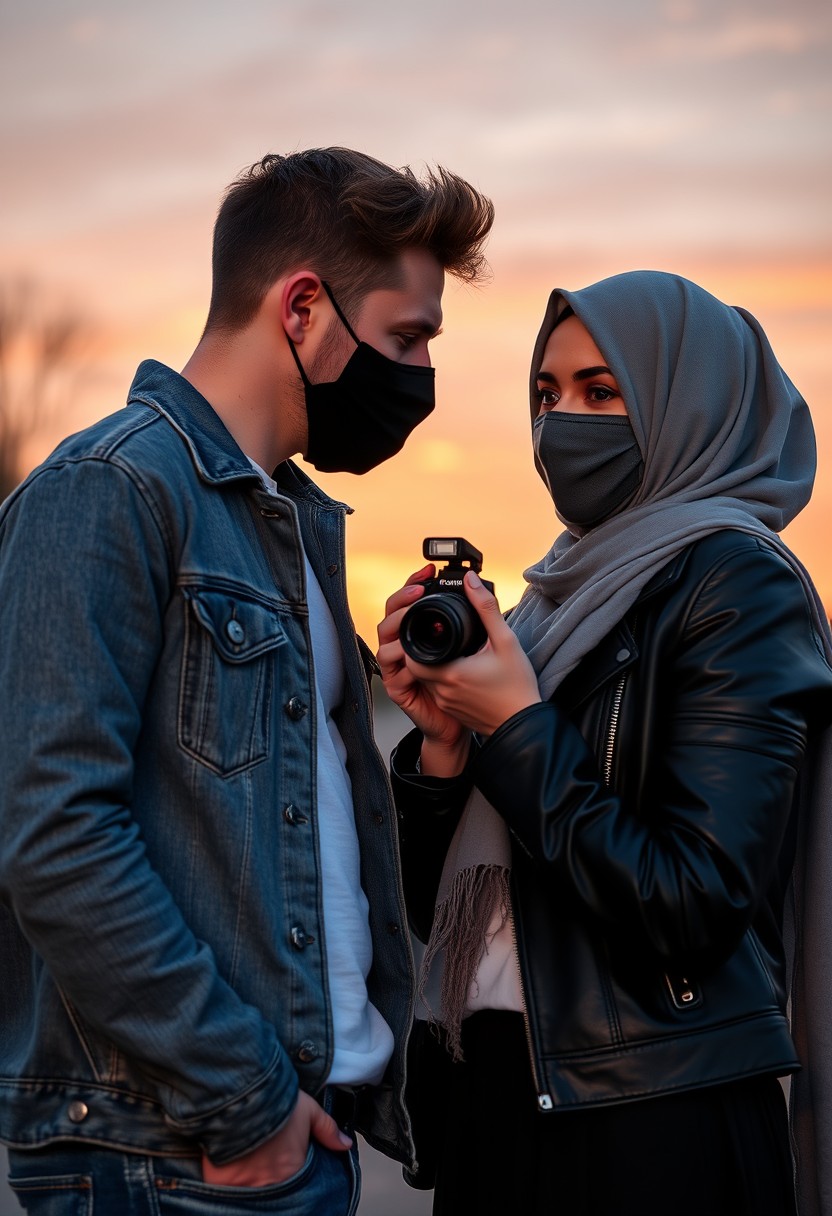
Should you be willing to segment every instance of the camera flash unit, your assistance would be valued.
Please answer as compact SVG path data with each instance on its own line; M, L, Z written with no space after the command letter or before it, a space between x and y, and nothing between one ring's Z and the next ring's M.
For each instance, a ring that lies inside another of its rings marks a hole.
M471 569L478 573L482 568L483 557L481 552L466 540L460 537L444 538L431 537L425 539L423 543L423 556L429 560L440 559L461 562L468 562Z

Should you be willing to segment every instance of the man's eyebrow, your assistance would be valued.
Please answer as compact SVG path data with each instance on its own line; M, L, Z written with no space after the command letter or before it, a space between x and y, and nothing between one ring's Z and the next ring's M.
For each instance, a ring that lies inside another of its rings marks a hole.
M396 319L394 325L396 329L411 331L425 336L429 338L438 337L443 331L441 316L438 322L435 317L431 317L426 314L421 314L410 317L401 317Z

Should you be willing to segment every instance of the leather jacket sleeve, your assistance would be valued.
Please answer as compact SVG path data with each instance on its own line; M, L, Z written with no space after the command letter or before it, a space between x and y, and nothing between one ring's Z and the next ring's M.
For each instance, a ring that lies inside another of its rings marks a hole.
M796 779L814 717L829 700L829 671L819 656L802 588L785 563L767 545L748 546L701 571L695 587L666 608L637 661L622 695L621 717L629 723L623 744L619 735L610 786L606 785L596 756L583 733L556 701L530 707L505 722L484 745L472 765L475 783L505 819L518 845L548 874L554 890L614 932L666 959L707 969L733 953L776 875L777 858L786 832Z
M423 776L417 772L417 761L421 751L422 736L420 731L412 730L399 744L391 756L391 780L398 817L404 891L410 926L419 941L428 942L436 899L445 857L471 787L470 766L458 778L439 778Z

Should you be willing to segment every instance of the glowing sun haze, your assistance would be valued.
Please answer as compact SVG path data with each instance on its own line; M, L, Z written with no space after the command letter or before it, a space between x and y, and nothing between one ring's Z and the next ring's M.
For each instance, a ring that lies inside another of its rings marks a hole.
M439 407L396 459L365 477L319 476L321 486L356 508L348 530L352 604L358 628L371 641L386 596L421 562L421 537L435 532L467 535L482 551L505 608L520 596L523 569L547 549L559 525L532 463L526 388L532 342L552 287L578 287L619 271L646 267L679 272L760 318L787 373L809 401L818 435L821 469L813 502L786 535L832 606L832 565L827 536L832 500L832 396L828 366L832 256L829 227L832 9L822 0L629 0L586 0L581 4L424 2L417 8L354 0L348 5L251 0L232 6L204 0L83 3L29 0L0 17L0 144L3 168L0 279L24 273L84 310L100 334L95 367L64 431L120 406L138 360L154 356L180 369L200 335L210 292L210 229L222 190L238 171L270 151L343 143L397 164L445 163L494 198L498 214L489 250L494 279L481 290L447 285L444 334L434 344ZM29 455L34 463L59 436L51 434Z

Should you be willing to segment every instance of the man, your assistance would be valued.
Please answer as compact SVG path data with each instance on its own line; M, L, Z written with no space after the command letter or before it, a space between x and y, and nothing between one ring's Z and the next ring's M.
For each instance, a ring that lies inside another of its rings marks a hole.
M0 1138L9 1143L13 1187L31 1212L49 1194L49 1212L80 1211L78 1192L92 1192L98 1213L159 1212L179 1194L234 1210L244 1187L288 1212L333 1214L355 1210L357 1187L350 1148L353 1115L372 1144L406 1162L413 1154L401 1097L412 980L388 780L372 739L367 667L348 616L343 565L344 506L326 497L289 459L300 452L318 469L363 472L394 454L434 405L428 345L440 328L444 271L474 281L494 214L491 203L443 168L423 179L337 147L263 159L229 187L215 227L213 291L206 330L181 375L151 360L139 366L126 408L68 440L8 499L0 516L0 896Z

